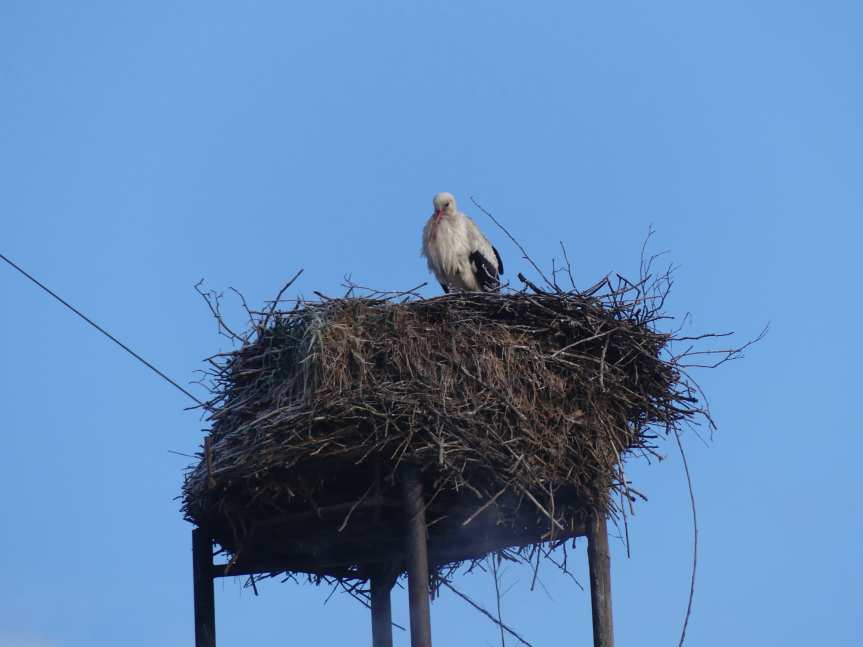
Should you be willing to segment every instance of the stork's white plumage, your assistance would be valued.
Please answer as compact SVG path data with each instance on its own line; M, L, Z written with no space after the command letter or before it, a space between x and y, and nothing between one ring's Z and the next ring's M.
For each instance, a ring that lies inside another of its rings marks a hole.
M437 278L445 292L452 290L463 291L494 291L500 286L499 276L503 273L503 264L499 254L470 217L458 211L454 195L444 192L436 195L433 200L434 212L424 227L422 239L422 255L426 257L429 269Z

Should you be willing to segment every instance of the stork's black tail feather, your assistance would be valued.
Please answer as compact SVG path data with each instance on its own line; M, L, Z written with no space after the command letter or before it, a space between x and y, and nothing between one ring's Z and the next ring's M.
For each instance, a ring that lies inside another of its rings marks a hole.
M497 290L500 286L498 268L487 259L484 256L478 249L470 254L469 259L473 267L477 282L483 291L492 291ZM499 257L495 249L495 254Z

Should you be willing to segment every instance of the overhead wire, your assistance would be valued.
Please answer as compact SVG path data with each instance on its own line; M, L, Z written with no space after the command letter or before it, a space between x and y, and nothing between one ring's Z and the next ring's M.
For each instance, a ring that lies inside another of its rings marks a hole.
M139 361L200 406L208 408L207 404L198 398L132 349L71 304L4 255L0 253L0 258L28 279L50 295L93 327L111 340Z

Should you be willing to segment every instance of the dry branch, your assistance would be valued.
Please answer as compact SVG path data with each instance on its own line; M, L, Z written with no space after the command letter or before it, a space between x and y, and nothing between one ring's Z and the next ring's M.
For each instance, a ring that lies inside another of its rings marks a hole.
M436 587L461 563L473 564L490 553L507 560L551 559L551 547L583 533L588 513L597 509L616 514L641 495L626 481L622 462L633 453L654 455L657 431L672 433L709 416L702 393L686 372L689 357L703 353L697 339L658 329L667 316L661 311L673 282L667 272L652 272L653 257L643 262L637 282L609 275L586 290L546 291L522 276L523 290L497 293L459 293L423 300L415 290L391 292L359 287L346 279L347 297L293 302L293 309L278 310L283 292L262 311L246 311L255 320L246 334L229 333L244 342L236 351L210 357L210 431L200 463L189 470L184 485L184 511L189 521L208 526L238 572L306 572L315 582L338 582L356 592L378 563L402 568L401 523L396 482L400 463L419 465L425 489L432 577ZM739 348L714 353L722 362L739 356ZM677 339L692 347L682 353L672 349ZM218 301L207 300L218 319Z

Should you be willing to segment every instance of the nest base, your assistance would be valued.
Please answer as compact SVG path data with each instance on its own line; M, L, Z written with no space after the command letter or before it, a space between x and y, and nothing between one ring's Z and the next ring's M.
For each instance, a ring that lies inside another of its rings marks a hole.
M238 528L231 524L238 514L214 515L200 523L205 530L231 559L214 571L217 576L292 573L301 573L316 577L368 581L378 565L386 564L399 573L406 572L405 508L398 484L394 482L358 500L333 501L310 506L306 503L296 511L265 515L262 511L247 511L247 518L256 519L250 527ZM559 542L586 534L586 523L573 521L567 526L550 526L549 517L537 506L508 494L483 501L467 489L458 492L440 493L424 505L427 521L428 560L434 574L448 565L482 559L487 554L533 546L539 541ZM546 501L551 509L573 507L573 501ZM432 473L426 473L424 491L431 492Z

